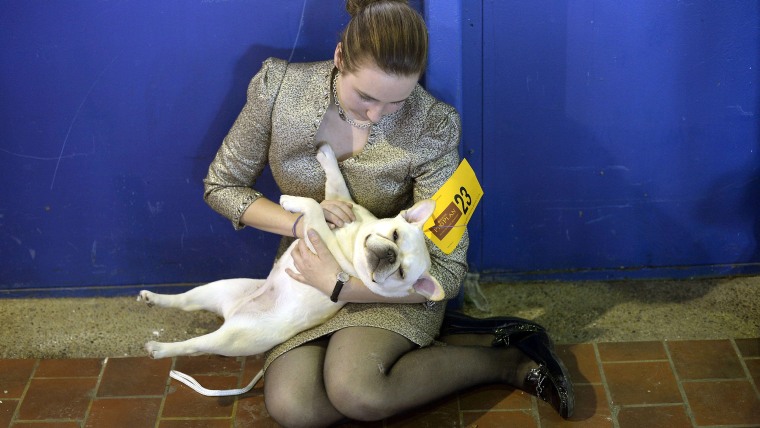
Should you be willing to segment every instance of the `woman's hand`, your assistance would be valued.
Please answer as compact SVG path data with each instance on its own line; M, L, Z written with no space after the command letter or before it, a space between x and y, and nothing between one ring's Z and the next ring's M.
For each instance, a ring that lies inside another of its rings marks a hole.
M302 283L310 285L328 295L332 293L332 290L336 282L337 273L341 270L340 266L330 252L323 243L317 232L313 230L309 230L309 239L317 253L315 254L307 247L305 239L301 239L291 253L297 272L287 268L286 271L290 277Z
M355 216L352 209L353 205L350 203L344 201L334 200L323 200L320 204L323 210L324 217L330 228L341 227L346 223L350 223L356 220Z

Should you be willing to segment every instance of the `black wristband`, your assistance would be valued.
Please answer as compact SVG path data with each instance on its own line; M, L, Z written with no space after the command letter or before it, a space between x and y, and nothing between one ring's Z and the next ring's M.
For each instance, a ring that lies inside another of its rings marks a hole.
M331 295L330 300L333 302L338 302L338 298L341 291L345 283L339 280L337 281L336 282L335 287Z
M340 293L342 289L346 282L350 281L350 275L342 270L337 273L336 278L336 284L331 296L330 299L333 302L337 302Z

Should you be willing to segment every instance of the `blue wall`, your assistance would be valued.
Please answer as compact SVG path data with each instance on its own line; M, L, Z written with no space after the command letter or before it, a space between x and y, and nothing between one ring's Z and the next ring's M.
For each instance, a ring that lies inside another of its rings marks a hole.
M340 2L288 0L273 8L270 0L238 1L168 1L138 0L115 2L88 0L67 1L17 0L0 2L0 92L0 192L2 199L0 206L0 293L40 288L62 294L61 288L201 282L232 276L261 276L271 268L277 237L255 232L234 233L229 222L208 208L202 200L202 181L209 163L244 102L247 83L267 56L275 56L296 61L331 59L340 31L349 18ZM271 198L278 197L270 176L260 182ZM99 292L95 287L84 293Z
M480 10L482 22L482 174L486 194L483 200L482 236L478 269L495 276L590 278L627 277L675 277L760 272L760 142L758 128L759 103L760 6L753 0L725 2L701 1L498 1L484 1Z
M426 83L432 92L461 109L464 121L463 151L478 172L486 193L472 226L471 268L493 278L532 277L584 278L703 275L760 272L760 203L758 119L758 2L662 2L437 0L424 5L431 32L431 58ZM263 277L271 264L278 238L251 230L238 232L202 202L202 178L222 139L243 104L247 82L268 55L300 61L331 58L338 34L347 20L342 1L300 0L266 1L95 1L0 0L0 295L83 295L132 293L141 284L197 283L232 276ZM270 176L260 182L269 197L278 197Z

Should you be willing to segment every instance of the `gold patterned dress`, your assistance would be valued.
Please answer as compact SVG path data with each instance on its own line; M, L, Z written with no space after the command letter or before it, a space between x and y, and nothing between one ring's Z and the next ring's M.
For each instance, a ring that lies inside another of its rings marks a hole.
M317 144L315 136L330 103L331 77L334 70L333 61L295 64L269 57L249 84L246 104L227 135L210 167L206 178L204 198L212 208L229 219L237 230L244 227L239 220L246 208L262 194L254 189L256 181L267 163L282 194L310 197L320 201L324 199L324 172L315 157ZM392 217L419 200L431 197L454 172L459 163L458 148L461 132L459 116L453 107L436 100L418 84L400 110L383 118L371 127L367 143L359 154L338 163L354 201L368 209L379 218ZM365 326L382 328L399 333L420 346L430 345L437 335L445 308L445 301L433 304L347 304L332 318L323 324L299 334L270 351L265 367L279 355L302 344L346 327ZM467 267L466 256L468 237L466 231L457 248L448 256L428 241L432 264L430 273L439 280L448 299L456 297ZM281 252L292 242L292 238L283 238Z

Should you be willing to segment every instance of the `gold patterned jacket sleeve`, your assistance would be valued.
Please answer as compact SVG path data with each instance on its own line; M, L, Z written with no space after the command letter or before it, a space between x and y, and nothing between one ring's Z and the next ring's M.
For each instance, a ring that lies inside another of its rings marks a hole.
M458 166L460 161L458 150L458 146L461 136L461 128L459 116L454 108L438 101L432 107L428 113L428 119L417 144L421 150L427 151L432 155L423 157L428 160L418 165L413 173L415 178L414 191L414 202L432 197L454 172ZM446 300L453 299L458 295L462 282L467 271L467 251L469 244L469 236L466 230L457 246L450 254L446 254L428 239L428 246L432 263L430 273L443 285Z
M267 156L271 133L271 113L286 67L286 62L271 58L264 61L261 69L252 79L248 87L246 104L229 131L209 168L208 173L204 181L204 199L213 209L232 221L233 226L237 229L245 227L240 222L240 218L249 205L263 195L252 188L267 163Z

